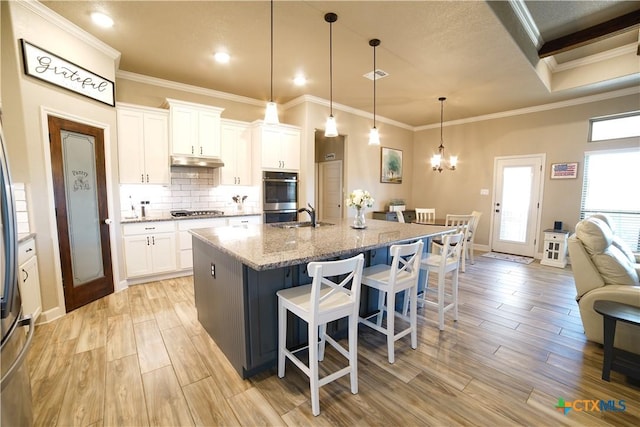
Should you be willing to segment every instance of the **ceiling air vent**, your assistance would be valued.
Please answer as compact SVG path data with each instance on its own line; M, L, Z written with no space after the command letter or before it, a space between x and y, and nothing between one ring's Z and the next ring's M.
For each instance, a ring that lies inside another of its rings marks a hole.
M364 74L363 76L368 79L373 81L373 76L375 71L376 76L376 80L386 77L390 74L380 69L375 69L377 70Z

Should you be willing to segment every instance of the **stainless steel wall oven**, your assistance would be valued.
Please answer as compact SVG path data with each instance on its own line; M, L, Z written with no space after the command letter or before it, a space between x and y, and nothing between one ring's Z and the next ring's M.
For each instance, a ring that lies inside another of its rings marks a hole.
M298 187L298 173L290 172L263 171L263 201L264 223L297 221Z

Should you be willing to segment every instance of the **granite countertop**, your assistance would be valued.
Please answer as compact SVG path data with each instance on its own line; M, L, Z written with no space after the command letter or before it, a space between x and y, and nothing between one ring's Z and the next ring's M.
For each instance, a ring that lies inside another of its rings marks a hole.
M18 233L18 242L19 244L23 242L29 240L27 239L34 238L36 235L36 233Z
M173 217L168 212L158 216L147 216L143 218L139 217L136 218L122 217L120 222L123 224L128 223L138 223L158 221L165 221L198 219L217 218L228 218L242 216L258 216L262 215L262 212L257 212L253 211L247 212L241 212L236 211L227 213L226 211L223 215L209 215L189 216Z
M439 235L454 229L450 227L401 223L379 220L367 219L367 228L363 230L351 229L352 219L334 221L336 225L323 225L319 227L283 228L275 227L271 224L262 224L192 229L192 235L217 249L238 259L244 264L255 270L266 270L331 258L352 253L359 250L365 251L388 246L392 243L411 241L411 240Z

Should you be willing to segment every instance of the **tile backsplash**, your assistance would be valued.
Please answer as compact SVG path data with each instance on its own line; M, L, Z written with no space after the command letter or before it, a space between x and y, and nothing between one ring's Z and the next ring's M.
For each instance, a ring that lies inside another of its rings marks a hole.
M14 194L16 211L17 231L20 234L27 233L31 233L30 227L27 200L26 187L24 183L13 183Z
M170 186L152 185L121 185L120 190L122 217L131 217L133 210L138 217L140 213L141 200L150 202L145 208L147 216L159 216L175 209L215 209L227 212L237 212L237 205L231 198L236 195L247 197L243 205L246 212L258 211L258 206L260 186L214 186L214 174L218 173L217 169L188 167L172 167L170 175L171 182Z

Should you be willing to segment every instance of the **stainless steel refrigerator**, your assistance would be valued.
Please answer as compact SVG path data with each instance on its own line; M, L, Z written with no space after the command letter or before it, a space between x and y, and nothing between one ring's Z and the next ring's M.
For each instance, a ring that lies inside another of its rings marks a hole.
M23 316L18 285L17 232L15 206L2 128L0 123L0 209L1 213L0 271L3 285L0 290L1 304L1 319L0 330L1 334L0 361L1 368L0 391L1 408L0 426L31 426L33 422L31 391L28 370L25 361L34 334L34 325L31 316ZM26 334L24 327L29 327Z

